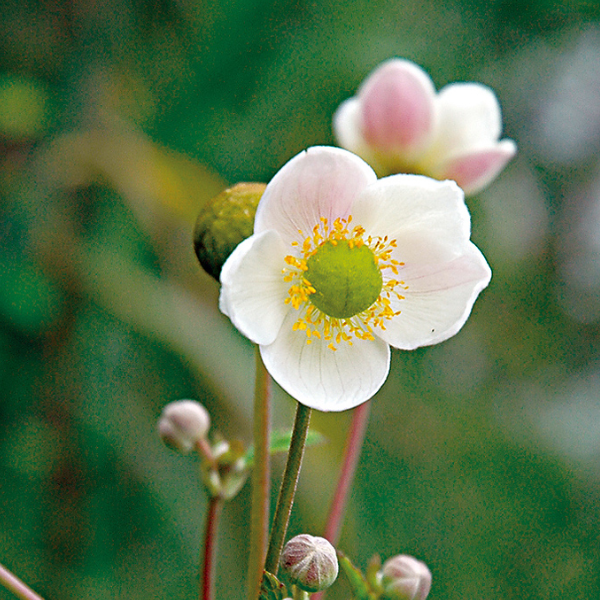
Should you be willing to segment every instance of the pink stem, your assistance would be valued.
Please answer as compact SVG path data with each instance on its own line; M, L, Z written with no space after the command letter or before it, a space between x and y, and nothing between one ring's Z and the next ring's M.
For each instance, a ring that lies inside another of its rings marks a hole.
M339 541L345 511L349 494L360 456L368 423L370 408L370 400L360 405L354 409L352 419L345 446L343 460L335 492L331 503L324 534L325 538L335 547ZM320 592L312 595L312 600L321 600L326 592Z
M325 530L324 537L335 546L339 541L340 534L349 493L360 456L367 427L370 409L370 402L365 402L354 409L352 420L345 447L343 461L335 493L332 500Z
M213 600L215 596L214 587L216 559L217 539L219 522L224 500L218 497L211 497L209 503L206 519L204 553L202 569L202 576L200 592L200 600Z
M32 590L23 582L6 568L0 564L0 583L17 597L23 600L43 600L41 596L40 596Z
M255 352L256 360L256 371L254 409L254 463L252 475L252 503L250 537L250 548L248 566L248 600L256 600L260 593L269 530L270 498L270 458L271 378L263 364L258 345Z

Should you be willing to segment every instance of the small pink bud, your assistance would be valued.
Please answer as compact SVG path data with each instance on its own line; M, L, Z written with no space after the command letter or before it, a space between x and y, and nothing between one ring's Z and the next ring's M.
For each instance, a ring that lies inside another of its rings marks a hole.
M408 555L398 555L387 560L383 565L381 572L381 581L383 588L383 593L382 598L393 600L425 600L430 592L432 578L431 573L426 564Z
M189 454L197 443L204 439L210 427L210 417L206 409L199 403L193 400L178 400L166 405L158 422L158 429L160 437L167 446L183 454Z
M281 568L288 575L290 582L306 592L314 593L326 589L331 586L337 577L339 567L335 549L326 539L305 534L301 534L288 541L284 548L281 558Z

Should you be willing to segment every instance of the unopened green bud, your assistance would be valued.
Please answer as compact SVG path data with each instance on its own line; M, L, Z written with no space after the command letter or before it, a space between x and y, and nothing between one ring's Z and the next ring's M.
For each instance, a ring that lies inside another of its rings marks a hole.
M199 403L193 400L179 400L166 405L158 422L158 429L160 437L167 446L183 454L189 454L199 442L205 438L210 426L210 417L206 409Z
M383 565L381 572L381 583L383 590L382 599L389 600L425 600L427 597L431 588L432 577L429 569L426 564L408 555L398 555L387 560Z
M305 534L301 534L289 540L285 546L281 556L281 570L286 573L291 583L304 591L312 593L324 590L331 586L337 577L339 568L338 561L335 549L326 539Z
M246 451L241 442L236 441L230 442L217 436L211 448L212 461L204 461L201 467L202 479L210 495L214 497L219 497L225 500L230 500L237 495L247 479L250 471L245 457Z
M197 220L194 231L194 246L196 254L203 268L218 281L223 264L239 243L252 235L255 215L258 203L266 187L264 183L239 183L225 190L208 202L201 212Z

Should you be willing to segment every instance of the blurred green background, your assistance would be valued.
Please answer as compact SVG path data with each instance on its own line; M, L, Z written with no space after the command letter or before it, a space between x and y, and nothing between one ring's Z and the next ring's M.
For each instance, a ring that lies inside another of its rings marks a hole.
M0 32L0 560L49 600L188 599L196 596L197 567L205 503L194 461L165 450L155 435L155 422L166 401L194 397L209 407L216 431L249 442L253 375L252 348L217 310L218 285L198 269L192 249L191 230L200 207L227 184L242 180L267 181L283 163L308 145L333 143L330 116L379 62L395 55L414 60L430 73L438 88L452 81L480 81L494 87L502 104L506 136L518 141L519 155L488 190L468 200L473 219L473 238L490 262L495 275L460 334L441 345L409 353L393 352L391 375L376 399L340 546L362 568L373 554L411 553L429 564L435 578L430 600L559 600L600 598L600 4L595 0L415 0L225 0L219 3L200 0L2 0ZM350 414L315 414L312 424L329 442L307 452L290 533L321 533ZM243 598L249 501L248 487L224 510L217 598ZM283 392L275 390L275 426L290 427L294 405ZM333 600L349 596L343 576L328 596ZM278 458L274 465L276 483L284 463Z

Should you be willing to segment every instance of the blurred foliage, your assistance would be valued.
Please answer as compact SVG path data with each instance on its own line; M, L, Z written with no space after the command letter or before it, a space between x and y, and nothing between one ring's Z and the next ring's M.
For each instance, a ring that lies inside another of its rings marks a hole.
M600 6L596 1L352 0L226 0L110 0L102 3L4 0L0 22L0 316L0 560L48 599L193 598L205 502L195 462L164 450L155 434L155 422L165 402L182 397L196 398L209 407L216 431L248 442L253 372L252 349L217 311L217 284L199 270L192 249L192 226L202 205L229 184L242 180L267 181L286 160L308 145L332 143L331 114L377 63L394 55L412 59L429 71L438 87L452 81L479 80L494 87L503 105L506 135L519 143L520 155L489 189L470 201L474 235L495 273L462 333L442 345L409 353L394 352L391 377L373 402L372 418L340 547L363 571L373 554L411 553L428 563L435 579L430 599L541 600L600 597L600 108ZM321 533L350 415L317 414L312 424L330 443L308 449L290 533ZM225 509L218 574L218 598L238 598L244 586L249 495L247 488ZM277 392L275 426L289 427L294 406L282 392ZM330 592L331 599L348 597L343 579Z

